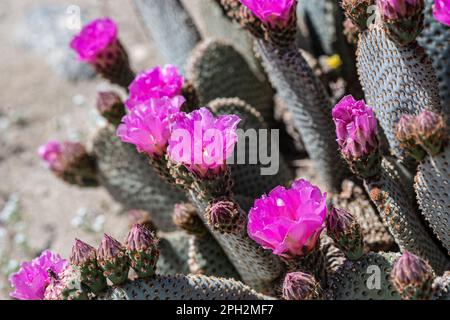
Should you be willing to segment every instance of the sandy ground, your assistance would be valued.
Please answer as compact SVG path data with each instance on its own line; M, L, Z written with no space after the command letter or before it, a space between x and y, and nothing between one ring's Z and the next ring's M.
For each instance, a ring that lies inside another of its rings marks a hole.
M19 232L12 235L12 250L5 250L6 243L3 236L1 243L0 260L11 259L10 263L0 270L0 289L2 285L8 291L4 273L13 268L15 263L48 247L68 257L73 239L78 237L96 246L103 231L121 239L127 228L127 218L121 214L121 209L103 189L82 189L65 184L53 176L43 165L35 152L39 145L50 139L78 139L84 143L95 128L93 113L97 89L109 86L99 78L72 83L66 80L54 72L44 60L44 56L21 46L14 32L23 21L25 14L36 7L48 4L79 5L82 14L88 13L87 19L107 15L113 17L118 23L122 40L130 52L133 63L137 70L150 67L162 62L138 23L129 1L59 0L52 1L48 0L1 0L0 5L0 204L0 211L7 202L17 198L17 213L21 216L17 221ZM81 220L90 225L94 225L95 233L74 224L83 212L87 213L87 218ZM10 226L0 221L0 231L4 234ZM7 298L5 291L0 291L0 298ZM29 250L20 250L29 246Z

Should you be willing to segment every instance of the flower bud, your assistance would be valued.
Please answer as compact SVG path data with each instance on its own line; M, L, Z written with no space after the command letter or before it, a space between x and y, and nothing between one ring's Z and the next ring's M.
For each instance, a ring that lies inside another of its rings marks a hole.
M105 92L99 92L97 95L97 99L96 103L97 109L102 116L110 123L114 125L118 125L121 121L121 120L125 115L125 109L123 101L117 93L113 91L107 91Z
M128 278L129 267L130 263L129 258L126 254L125 249L122 244L110 236L105 233L97 252L97 259L98 263L102 269L104 276L110 280L114 285L118 285L124 283Z
M156 269L156 265L160 253L158 245L158 241L154 234L151 231L140 224L135 224L130 231L125 244L127 252L131 262L131 266L135 271L139 278L146 278L154 275Z
M335 243L346 255L349 260L357 260L364 254L363 239L360 226L354 217L348 212L342 209L336 208L333 207L327 219L327 227L328 235L333 239Z
M439 154L442 150L445 141L446 135L446 125L444 120L442 116L434 112L425 110L418 115L416 119L416 134L418 141L425 150L432 156Z
M65 142L49 141L44 145L40 146L38 150L39 155L42 159L52 171L57 176L68 183L89 187L98 185L97 169L95 158L88 153L84 146L79 143L71 142Z
M423 13L424 7L424 0L378 0L377 2L380 15L385 29L388 35L393 41L402 46L406 45L414 41L423 29L423 25L424 17Z
M211 202L205 211L205 215L209 225L215 230L224 233L229 233L240 232L245 226L245 218L238 204L228 198L222 197L222 198L215 199L212 203Z
M80 240L76 239L74 244L72 248L72 252L70 257L70 261L72 265L78 267L80 271L80 280L87 286L88 286L95 295L105 289L107 285L104 275L97 262L96 253L96 249Z
M283 285L282 293L285 300L315 300L319 298L321 290L320 285L316 280L314 276L303 272L292 272L287 274L284 280Z
M400 144L401 148L405 149L412 157L419 161L423 159L426 154L424 149L420 145L417 140L416 131L416 117L409 115L402 115L397 125L396 137Z
M394 264L391 274L391 279L395 287L403 299L407 300L426 299L430 299L432 295L432 284L434 276L433 271L429 264L413 254L405 251L399 259Z

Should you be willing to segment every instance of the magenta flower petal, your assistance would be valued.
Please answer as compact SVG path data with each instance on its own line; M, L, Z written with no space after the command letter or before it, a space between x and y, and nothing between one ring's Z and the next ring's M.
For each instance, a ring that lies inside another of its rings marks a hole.
M160 156L164 154L170 136L171 116L179 112L182 105L184 104L185 100L182 96L176 96L172 98L165 97L159 98L152 98L145 103L137 106L131 110L129 114L122 119L122 123L117 130L117 136L124 142L134 144L139 152L146 153L151 156Z
M41 145L38 149L38 153L42 160L46 163L48 167L54 167L57 163L62 153L62 147L61 143L57 141L51 140L52 141L48 141L45 145Z
M206 108L202 108L189 114L184 113L180 113L175 116L172 133L169 143L168 153L173 161L184 164L189 170L203 177L209 174L217 174L225 167L227 158L231 156L238 139L236 131L240 118L235 115L224 115L216 117Z
M50 270L56 274L60 274L68 265L67 260L63 259L58 255L48 250L44 250L41 255L30 262L23 262L20 267L19 271L11 275L9 279L14 290L10 295L14 298L22 300L41 300L44 298L45 290L51 280L48 271Z
M294 6L297 2L293 0L241 0L239 1L254 13L259 19L268 24L272 27L283 27L287 25L291 16L292 10L295 10Z
M378 0L377 2L381 15L386 18L391 20L405 18L410 16L415 13L419 9L423 8L423 0Z
M129 87L129 96L125 104L130 110L138 105L146 102L152 98L161 98L165 96L172 98L181 94L182 88L185 80L176 67L172 65L167 65L163 68L157 67L138 75L134 80Z
M433 9L433 15L436 20L445 25L450 26L450 0L435 0L435 3Z
M350 95L343 98L333 109L332 113L336 128L337 141L344 156L354 159L369 155L378 145L376 136L377 132L377 122L372 109L366 106L363 100L357 101Z
M324 227L324 222L327 214L326 199L326 193L322 194L319 188L310 184L308 181L302 179L294 182L291 188L287 189L281 186L274 188L268 195L264 195L259 199L256 200L249 213L249 218L247 230L250 237L266 249L272 250L274 254L286 257L299 256L303 256L314 249L319 235Z
M74 37L69 46L77 52L79 61L93 62L100 53L117 40L117 36L118 32L116 24L112 19L109 18L97 19L83 27L79 34Z

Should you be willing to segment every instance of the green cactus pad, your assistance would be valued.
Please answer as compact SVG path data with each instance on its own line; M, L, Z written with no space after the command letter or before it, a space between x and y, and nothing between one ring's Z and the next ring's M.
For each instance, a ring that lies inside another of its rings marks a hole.
M186 275L164 276L158 275L153 278L130 281L121 286L112 289L105 294L99 297L100 300L263 300L272 298L258 293L240 282L235 280L210 277L199 275Z
M188 262L190 271L193 274L201 274L209 276L215 276L227 278L233 278L239 281L240 277L236 270L227 257L223 250L216 241L212 235L208 232L203 237L191 236L189 240L189 258Z
M175 226L172 221L171 217L171 213L175 204L186 200L185 195L161 179L150 165L146 156L138 154L133 145L124 143L115 135L115 127L108 125L97 132L93 142L93 150L97 158L98 165L101 182L111 195L115 199L121 203L128 209L140 209L148 211L151 215L151 219L158 229L165 231L170 231L175 230Z
M247 62L237 50L230 44L214 39L208 39L199 44L197 48L194 50L186 68L188 77L196 89L200 103L200 105L205 105L217 98L239 98L252 106L261 113L265 120L271 123L273 118L273 92L270 84L263 79L259 79L250 68Z
M294 122L302 137L307 152L315 164L317 171L328 190L339 189L342 178L347 173L347 168L340 156L335 134L335 127L332 121L330 99L324 87L308 65L296 46L281 49L259 39L256 46L258 54L262 57L265 69L273 85L277 89L278 93L293 114Z
M428 156L419 165L414 185L418 201L422 214L429 223L435 234L446 249L450 257L450 194L449 190L450 180L450 145L447 145L444 151L440 154L434 157Z
M320 245L320 249L325 257L325 263L326 273L328 278L334 274L343 264L346 260L345 254L335 245L333 240L324 232L321 235Z
M357 63L359 76L364 90L368 105L372 107L387 138L392 153L399 158L405 158L405 154L396 138L396 125L403 114L417 115L425 109L437 112L441 110L437 79L433 68L424 50L416 42L404 47L400 47L390 40L380 26L375 25L362 33L359 40L357 54Z
M147 34L148 34L167 62L176 65L180 70L183 69L190 53L201 39L201 36L195 25L194 21L185 8L181 0L170 0L160 1L156 4L153 0L133 0L136 12Z
M365 182L367 190L370 194L382 217L396 241L402 251L407 250L428 261L436 273L440 274L447 270L450 265L448 257L433 240L432 236L423 224L413 203L409 200L408 193L401 184L398 169L390 159L384 159L382 163L380 175L378 178Z
M418 42L426 51L431 60L436 73L439 84L439 88L441 99L441 104L443 108L443 113L447 115L447 121L450 126L450 117L448 117L450 113L450 43L450 28L435 19L432 14L432 8L434 4L434 0L426 0L425 18L424 25L424 29L418 39Z
M185 274L189 273L188 259L189 243L189 236L185 232L179 231L175 231L173 232L157 234L160 240L159 244L160 250L160 256L157 262L156 271L157 274L169 275L174 274Z
M397 253L383 253L369 253L365 255L360 259L356 261L351 261L347 260L328 281L329 288L326 295L328 299L345 300L398 300L401 298L390 281L390 275L393 263L401 255Z

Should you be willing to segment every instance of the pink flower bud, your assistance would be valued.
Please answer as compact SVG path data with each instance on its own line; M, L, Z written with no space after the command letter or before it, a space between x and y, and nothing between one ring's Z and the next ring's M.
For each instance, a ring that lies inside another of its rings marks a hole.
M320 291L320 285L313 276L307 273L301 272L292 272L287 274L284 280L283 285L283 298L286 300L311 300L319 298Z
M378 0L378 5L382 18L390 20L400 19L404 18L408 18L416 14L419 10L422 11L424 6L424 0Z
M273 253L287 258L295 256L304 256L313 251L316 245L316 242L324 226L324 222L327 214L326 197L326 193L322 194L319 188L310 184L308 181L302 179L295 181L290 189L286 189L281 186L276 187L267 195L263 195L260 199L256 200L249 213L249 218L247 230L250 237L265 248L273 251Z
M399 292L403 299L428 299L431 295L431 290L432 282L434 277L433 272L429 264L414 254L405 251L399 259L395 263L392 269L391 276L392 281L398 292Z

